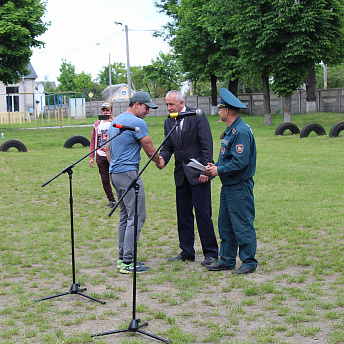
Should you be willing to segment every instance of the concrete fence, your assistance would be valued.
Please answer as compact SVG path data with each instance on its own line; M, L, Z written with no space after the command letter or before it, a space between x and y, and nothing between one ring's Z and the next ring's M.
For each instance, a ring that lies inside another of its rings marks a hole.
M344 112L344 88L338 89L324 89L316 91L316 95L317 111L328 112ZM250 94L241 94L237 96L247 107L247 109L241 111L244 113L248 113L252 115L263 115L263 94L259 93L254 93ZM184 99L185 104L191 107L202 109L207 115L212 113L211 97L187 96ZM301 90L294 93L292 97L292 114L301 113L306 113L306 90ZM277 113L283 115L284 99L273 93L270 93L270 102L272 114ZM96 117L101 113L100 109L103 101L92 101L85 103L85 113L86 117ZM164 98L155 98L151 100L159 107L155 110L151 108L148 116L166 116L168 112L166 108ZM128 107L128 101L112 102L115 116L125 111ZM47 114L48 112L46 106L43 113ZM65 116L66 111L64 111Z

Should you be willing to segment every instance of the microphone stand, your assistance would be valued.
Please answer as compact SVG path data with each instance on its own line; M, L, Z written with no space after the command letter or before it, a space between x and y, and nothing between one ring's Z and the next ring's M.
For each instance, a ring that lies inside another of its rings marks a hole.
M100 336L118 333L125 332L138 332L148 336L166 343L172 343L170 340L164 339L155 335L151 334L140 329L141 327L148 326L148 322L139 325L141 320L136 318L136 286L137 274L136 270L137 262L137 237L138 215L137 211L138 197L139 186L137 182L140 176L152 160L157 153L161 148L172 133L180 124L180 119L178 118L174 126L166 136L163 141L160 145L152 155L133 181L126 190L121 196L118 201L108 214L109 218L115 210L123 199L132 188L136 189L135 190L135 201L134 224L134 258L133 263L134 267L133 276L133 298L132 315L132 319L130 323L128 328L106 332L96 333L98 334L92 334L91 337Z
M71 237L72 259L72 276L73 280L72 285L69 291L51 296L46 297L39 299L34 300L36 301L41 301L70 294L78 294L85 297L98 302L102 304L106 304L106 302L99 300L88 295L83 293L82 292L88 289L86 288L79 289L80 285L80 282L76 283L75 274L75 270L74 237L74 233L73 210L73 205L72 182L72 176L73 172L72 168L78 163L113 139L122 133L121 129L118 134L114 136L110 139L101 144L89 153L74 163L68 166L64 169L58 174L40 186L44 187L59 176L64 173L68 173L69 177L69 181L70 195L69 199L70 207L70 217Z

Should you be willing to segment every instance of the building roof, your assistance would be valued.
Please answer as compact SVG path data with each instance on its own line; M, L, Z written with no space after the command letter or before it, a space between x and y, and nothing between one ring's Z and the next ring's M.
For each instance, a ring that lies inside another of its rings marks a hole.
M122 88L127 85L124 83L120 84L111 85L111 94L110 91L110 86L107 86L102 92L103 96L105 100L109 101L110 97L111 97L115 94Z
M27 67L28 71L29 69L29 74L23 77L26 79L36 79L38 77L34 69L33 70L33 66L31 64L30 62Z

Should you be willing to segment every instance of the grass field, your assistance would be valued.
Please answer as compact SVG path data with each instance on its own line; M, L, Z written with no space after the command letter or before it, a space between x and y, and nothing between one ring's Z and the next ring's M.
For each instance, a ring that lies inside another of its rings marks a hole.
M255 133L258 157L255 180L256 226L258 241L257 257L259 264L256 273L244 276L234 276L228 271L210 272L199 265L203 258L199 240L196 234L196 262L167 263L167 258L179 253L176 224L175 197L172 161L162 172L151 163L142 175L146 193L147 217L138 246L138 259L152 268L148 273L138 275L136 317L150 323L143 330L179 344L194 343L246 344L251 343L344 343L344 337L344 186L344 132L338 139L327 136L333 124L344 121L344 114L318 113L312 115L292 115L293 121L300 128L309 123L320 123L326 130L326 136L318 136L313 133L306 139L286 132L283 136L274 136L275 129L283 120L282 116L273 116L273 126L265 127L263 117L242 116ZM132 277L118 273L116 267L118 209L110 216L97 168L90 169L87 157L73 168L73 194L76 282L87 288L87 294L107 302L103 305L78 295L69 295L39 302L33 300L68 291L72 284L71 245L68 174L64 173L44 187L40 186L88 153L89 149L76 144L71 150L63 148L64 142L73 135L91 136L91 126L70 127L55 129L20 129L18 124L0 128L6 139L18 139L26 145L28 152L23 153L13 149L0 153L0 229L0 343L119 343L123 344L158 343L156 339L137 333L122 333L92 338L91 334L127 328L132 317ZM155 147L163 141L163 117L147 117L146 121ZM214 158L216 162L220 146L220 135L226 127L217 116L209 116L214 142ZM221 183L216 177L212 182L213 218L217 236L217 221ZM94 119L85 119L84 124L91 124ZM148 160L143 155L141 166Z

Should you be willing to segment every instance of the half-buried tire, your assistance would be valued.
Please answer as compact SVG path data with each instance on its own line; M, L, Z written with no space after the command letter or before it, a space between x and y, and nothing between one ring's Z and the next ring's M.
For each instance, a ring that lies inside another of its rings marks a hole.
M332 137L338 137L340 132L343 130L344 130L344 122L340 122L336 124L330 129L329 136Z
M66 140L63 147L66 148L71 148L76 144L81 144L85 147L89 147L90 146L90 142L86 137L79 135L74 135Z
M20 141L19 140L11 139L12 140L8 140L2 143L0 147L0 151L4 152L8 152L6 151L11 148L15 148L18 149L19 152L27 152L27 149L25 145Z
M275 131L275 135L283 135L283 134L286 130L290 130L292 134L299 134L300 132L299 127L293 123L289 122L283 122L277 127Z
M315 123L311 123L303 127L300 134L300 138L303 138L308 137L311 132L315 132L318 135L326 135L326 132L324 128L320 125Z

